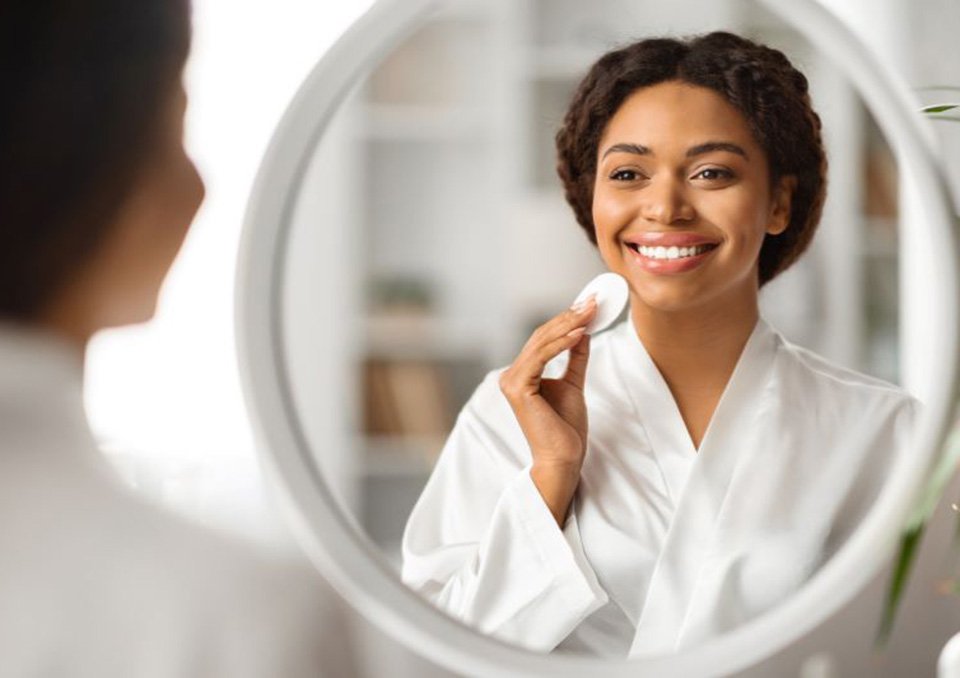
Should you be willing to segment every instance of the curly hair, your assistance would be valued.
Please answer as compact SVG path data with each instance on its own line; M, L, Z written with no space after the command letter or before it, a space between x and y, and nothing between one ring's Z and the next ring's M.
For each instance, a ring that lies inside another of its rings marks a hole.
M821 137L821 120L811 105L806 77L791 64L782 52L727 32L720 31L681 39L657 38L643 40L605 54L593 65L576 90L555 141L558 153L557 169L569 204L592 243L597 244L592 208L598 146L605 127L628 96L639 89L667 81L678 81L711 89L735 106L745 117L754 136L767 155L772 186L783 176L795 176L797 183L791 199L790 223L781 235L766 235L759 256L759 287L792 265L809 245L820 220L826 193L827 160Z

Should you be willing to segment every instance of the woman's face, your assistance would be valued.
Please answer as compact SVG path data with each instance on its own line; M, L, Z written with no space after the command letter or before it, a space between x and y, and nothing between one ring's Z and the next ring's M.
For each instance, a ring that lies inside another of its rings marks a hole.
M674 80L640 89L627 98L609 122L600 140L592 210L599 250L608 268L624 276L630 284L632 301L660 311L677 311L756 300L758 287L758 256L765 234L780 234L788 225L792 178L784 178L775 191L771 191L766 153L755 140L743 115L715 91Z
M169 96L164 112L159 142L150 156L132 193L125 203L96 263L100 283L90 296L99 298L100 317L93 319L96 329L145 321L154 315L160 287L183 242L204 195L203 183L183 144L183 126L186 103L185 91L179 85Z

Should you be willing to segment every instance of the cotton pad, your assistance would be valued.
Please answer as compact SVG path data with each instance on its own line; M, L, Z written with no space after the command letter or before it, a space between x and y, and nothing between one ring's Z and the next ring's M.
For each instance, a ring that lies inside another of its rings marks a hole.
M623 277L615 273L608 272L599 275L587 284L575 299L574 304L584 300L592 294L596 294L597 312L593 319L586 327L586 334L592 334L603 330L618 318L627 302L629 294L628 285Z

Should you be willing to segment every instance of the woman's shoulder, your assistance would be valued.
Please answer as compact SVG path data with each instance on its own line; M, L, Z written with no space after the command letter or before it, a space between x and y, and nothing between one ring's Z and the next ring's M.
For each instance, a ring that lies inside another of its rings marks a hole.
M117 650L99 645L107 639L128 638L138 642L120 646L116 658L135 663L164 656L171 665L193 661L192 645L171 641L176 638L192 638L204 643L212 672L218 674L240 661L263 666L262 675L286 675L287 658L296 663L307 655L316 660L316 651L298 646L283 634L294 629L296 638L337 633L336 599L302 559L193 522L161 508L102 472L87 473L76 464L48 464L45 475L28 469L4 480L4 489L14 482L20 488L0 518L0 549L17 555L0 567L1 591L16 591L34 604L0 611L0 627L14 618L26 627L52 630L32 636L24 652L42 651L63 623L75 630L79 655L71 656L66 648L62 657L84 667L99 652ZM56 610L58 623L50 625L49 610ZM130 616L130 609L145 610L148 614ZM89 605L93 594L98 604Z
M810 349L794 343L777 333L776 362L778 369L806 382L814 393L834 393L846 400L862 400L883 401L895 406L909 406L914 407L919 404L915 397L899 385L840 364Z

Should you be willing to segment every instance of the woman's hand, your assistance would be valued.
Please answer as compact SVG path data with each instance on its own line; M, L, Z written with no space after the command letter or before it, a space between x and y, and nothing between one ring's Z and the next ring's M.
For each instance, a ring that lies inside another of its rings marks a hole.
M531 477L558 523L562 528L578 483L586 448L588 421L583 391L589 352L589 337L584 330L597 311L597 301L591 297L578 305L560 314L535 330L512 365L503 372L500 378L500 388L508 401L530 446L533 459ZM541 375L547 363L565 350L570 350L570 361L561 379L542 379Z

